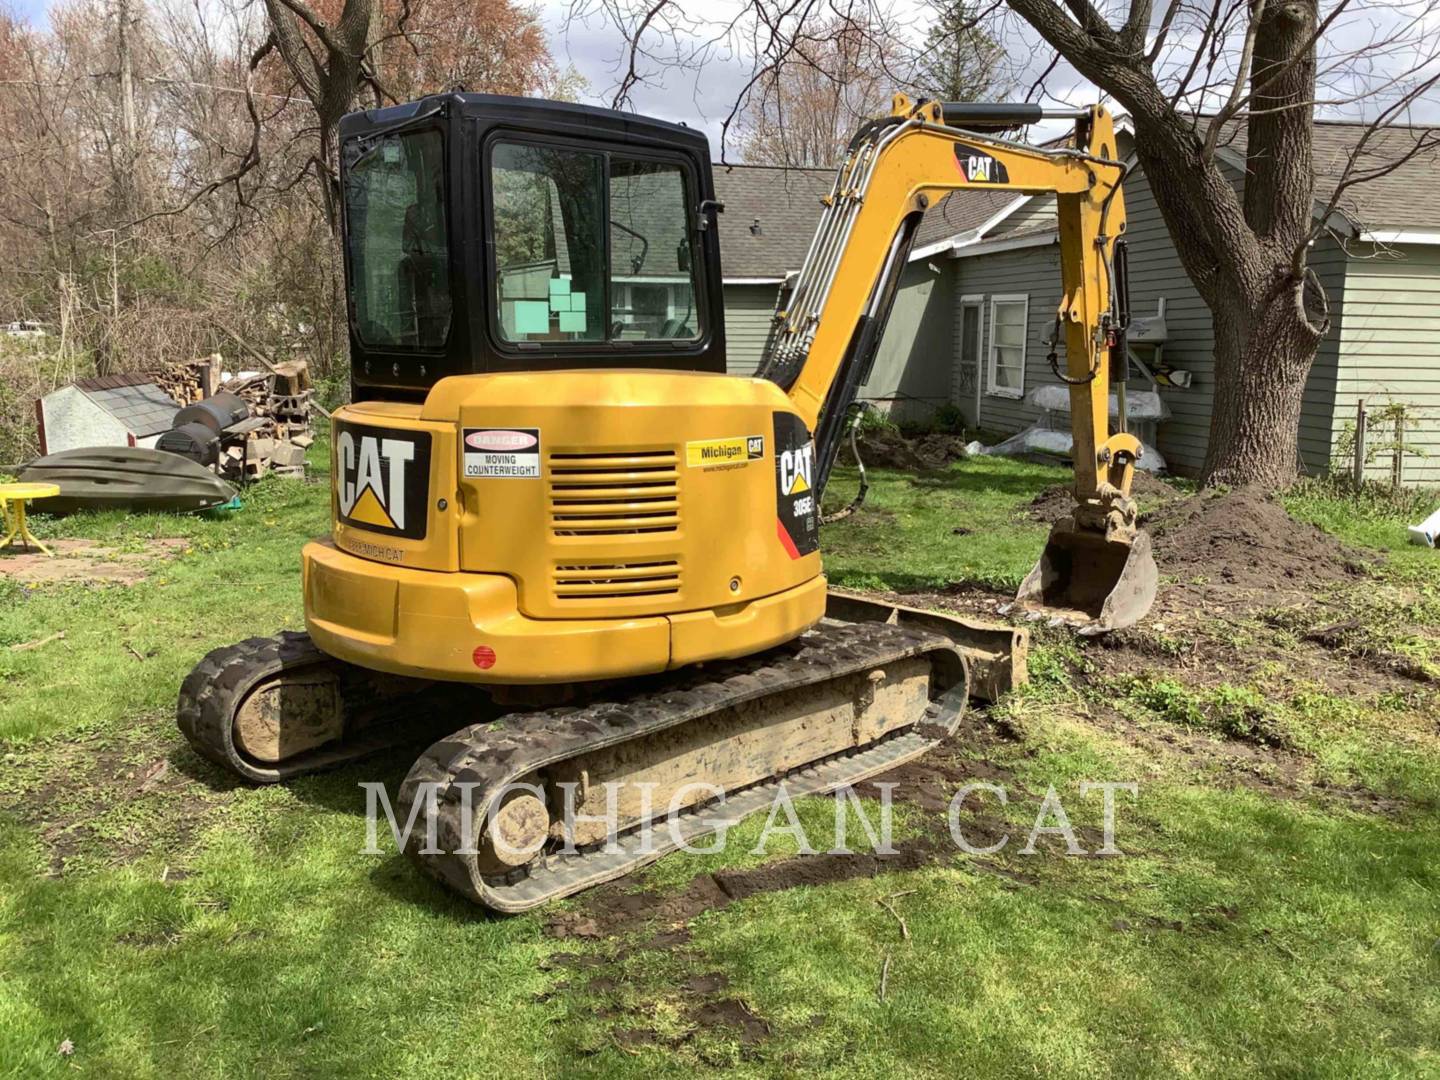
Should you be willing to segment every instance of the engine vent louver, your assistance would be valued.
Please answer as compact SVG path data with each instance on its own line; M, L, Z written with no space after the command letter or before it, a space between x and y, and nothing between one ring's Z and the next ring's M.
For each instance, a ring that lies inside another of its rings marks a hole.
M613 598L668 595L680 590L680 565L673 561L650 562L617 562L605 564L578 564L557 566L554 575L555 596L560 600L593 600Z
M558 537L603 536L676 532L680 523L680 500L678 458L673 450L652 451L618 451L608 454L551 454L549 458L549 506L552 533Z

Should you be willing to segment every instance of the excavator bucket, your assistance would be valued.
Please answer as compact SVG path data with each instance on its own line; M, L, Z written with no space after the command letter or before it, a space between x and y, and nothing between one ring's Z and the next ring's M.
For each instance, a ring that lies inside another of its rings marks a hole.
M1020 587L1017 597L1018 607L1077 626L1083 634L1092 634L1129 627L1143 618L1151 608L1157 592L1158 574L1148 534L1138 530L1131 540L1107 539L1103 533L1079 526L1069 516L1055 523L1040 559Z

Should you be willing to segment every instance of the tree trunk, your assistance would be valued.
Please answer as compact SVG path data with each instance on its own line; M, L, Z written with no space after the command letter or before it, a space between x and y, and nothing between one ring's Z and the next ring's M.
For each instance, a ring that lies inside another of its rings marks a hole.
M1247 137L1243 202L1207 140L1211 120L1181 112L1161 89L1137 45L1110 29L1091 5L1081 5L1082 17L1073 20L1051 0L1007 1L1093 83L1112 93L1134 118L1137 155L1182 265L1210 311L1214 327L1214 391L1208 447L1200 478L1204 484L1257 485L1273 491L1294 481L1298 468L1298 432L1304 386L1326 327L1309 321L1302 302L1307 275L1305 253L1314 214L1312 156L1317 0L1265 0L1255 7L1254 50L1247 84L1252 96L1244 123ZM1218 145L1228 145L1234 132L1228 126Z
M1247 296L1237 294L1228 302L1210 305L1214 322L1215 385L1208 445L1201 476L1203 486L1255 484L1272 491L1291 484L1299 473L1298 434L1304 385L1316 352L1316 339L1297 310L1294 289L1285 287L1268 291L1256 307ZM1289 266L1273 270L1277 277L1289 275Z

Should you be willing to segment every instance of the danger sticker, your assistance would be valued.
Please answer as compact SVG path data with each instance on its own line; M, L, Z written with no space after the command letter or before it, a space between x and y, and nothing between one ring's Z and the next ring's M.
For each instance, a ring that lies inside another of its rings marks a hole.
M541 474L541 442L539 429L468 429L463 429L462 462L464 476L468 478L539 478Z
M687 442L686 447L687 467L711 468L732 467L764 458L765 436L753 435Z

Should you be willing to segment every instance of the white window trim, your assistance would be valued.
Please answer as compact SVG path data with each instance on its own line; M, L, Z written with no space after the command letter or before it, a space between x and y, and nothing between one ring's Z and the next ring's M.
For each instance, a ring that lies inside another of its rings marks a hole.
M967 311L974 310L978 323L976 328L975 384L971 393L972 401L964 403L974 406L975 422L978 427L980 423L985 376L984 368L988 367L985 355L986 349L984 336L985 304L986 298L984 294L962 294L959 300L960 338L957 342L957 362L964 365L963 345L964 323Z
M1011 399L1023 399L1028 340L1028 294L995 294L990 296L986 374L986 391L987 396ZM997 363L995 332L995 305L1003 303L1020 303L1024 305L1024 311L1022 325L1024 332L1022 336L1020 364L1020 385L1018 389L1000 388L995 386Z

